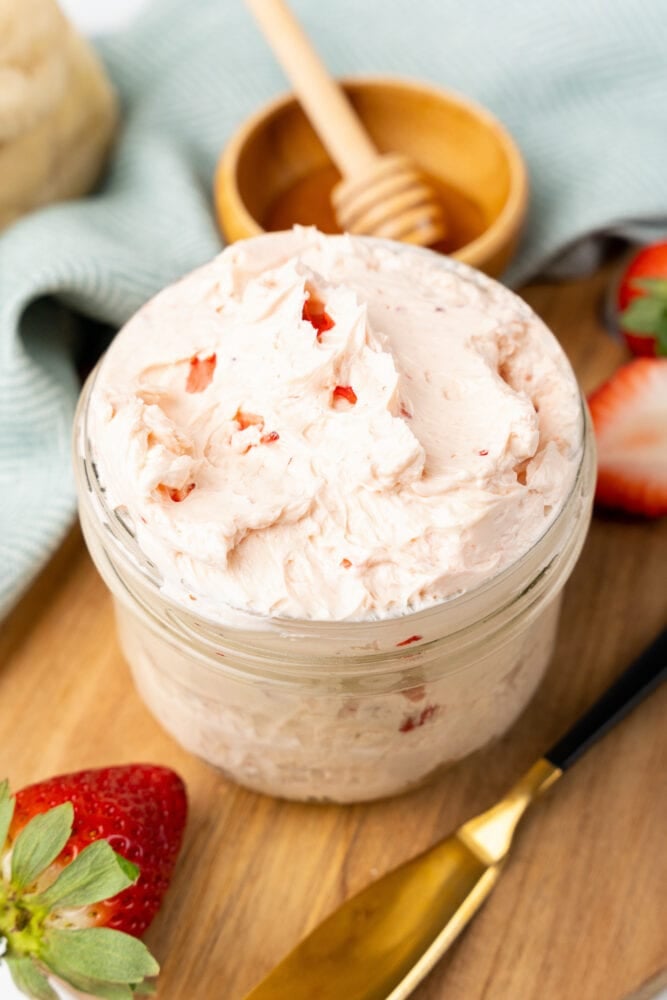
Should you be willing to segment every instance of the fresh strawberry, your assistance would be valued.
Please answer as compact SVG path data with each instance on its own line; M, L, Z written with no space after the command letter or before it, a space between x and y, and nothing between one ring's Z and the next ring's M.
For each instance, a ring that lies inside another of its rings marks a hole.
M637 253L622 276L617 295L619 321L629 348L634 354L646 356L667 355L667 241L646 247Z
M186 793L181 779L169 769L150 765L129 765L67 774L27 787L12 798L6 781L0 787L0 938L5 940L5 960L19 989L37 1000L56 998L46 978L50 973L91 995L121 1000L131 997L134 989L151 989L145 978L155 976L160 968L142 943L137 940L155 916L169 883L181 843L187 811Z
M647 516L659 516L667 513L667 358L637 358L622 367L588 399L596 434L598 450L598 476L596 498L600 504Z
M34 816L65 802L71 802L74 808L74 821L71 836L56 862L57 867L68 865L91 841L105 839L118 854L142 869L136 884L114 899L106 902L85 916L88 925L110 926L138 937L142 935L154 917L168 886L182 840L187 810L185 787L179 776L169 769L153 765L134 764L79 772L50 779L25 788L16 794L16 806L9 836L14 839Z

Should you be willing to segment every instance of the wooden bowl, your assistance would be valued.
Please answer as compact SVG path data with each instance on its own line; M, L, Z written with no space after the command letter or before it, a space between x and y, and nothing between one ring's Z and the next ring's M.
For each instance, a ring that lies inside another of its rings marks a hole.
M436 248L494 276L500 275L514 253L526 211L528 187L525 163L509 134L489 112L466 99L427 84L392 78L349 78L341 83L380 151L392 150L410 155L426 171L442 195L449 226L448 240ZM296 223L317 225L326 232L338 232L329 197L339 175L294 97L288 95L273 101L245 122L231 139L217 164L214 187L216 211L221 229L229 242L257 235L263 231L287 229Z

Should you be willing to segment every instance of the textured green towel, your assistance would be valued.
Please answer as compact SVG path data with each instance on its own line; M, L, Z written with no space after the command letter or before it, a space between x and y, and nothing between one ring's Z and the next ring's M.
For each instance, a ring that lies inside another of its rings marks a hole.
M240 0L159 0L130 29L99 46L124 101L125 128L104 190L88 200L50 207L18 222L0 237L0 612L10 606L61 538L74 512L68 441L77 388L69 347L78 337L99 337L99 328L83 322L84 316L117 326L161 286L214 254L221 245L211 216L210 183L217 155L235 124L286 85ZM540 0L471 0L466 5L454 0L338 0L294 0L294 6L336 73L391 72L432 80L477 98L493 110L513 132L528 159L534 193L530 221L521 256L508 277L516 284L549 265L552 274L593 265L605 232L642 239L667 233L667 61L667 20L662 0Z

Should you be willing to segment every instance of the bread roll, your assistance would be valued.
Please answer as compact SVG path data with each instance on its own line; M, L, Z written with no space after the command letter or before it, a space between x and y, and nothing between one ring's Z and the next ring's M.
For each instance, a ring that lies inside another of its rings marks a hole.
M28 211L52 201L80 196L90 190L98 178L109 151L118 116L115 95L98 59L88 44L75 32L53 0L0 0L0 230Z

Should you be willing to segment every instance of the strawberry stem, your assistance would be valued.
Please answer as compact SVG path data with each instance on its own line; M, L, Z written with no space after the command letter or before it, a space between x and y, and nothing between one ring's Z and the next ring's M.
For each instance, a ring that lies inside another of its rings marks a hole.
M3 885L0 889L0 936L6 939L8 952L18 956L38 956L40 948L40 941L43 935L44 925L48 910L42 906L33 907L26 901L21 893L12 891L7 893Z

